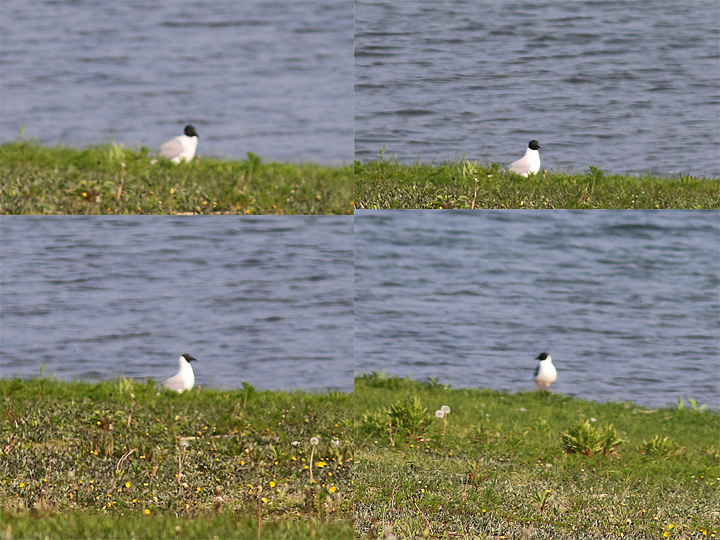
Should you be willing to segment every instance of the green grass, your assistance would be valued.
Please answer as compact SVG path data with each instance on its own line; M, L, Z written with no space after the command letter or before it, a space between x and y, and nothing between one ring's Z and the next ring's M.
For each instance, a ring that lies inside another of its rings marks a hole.
M505 538L569 539L646 538L717 538L720 530L720 462L718 413L686 407L649 410L630 403L597 403L544 392L503 393L484 389L452 389L431 381L424 383L373 373L355 379L356 448L355 479L355 516L356 538ZM586 454L568 452L578 440L567 436L589 430L601 440L611 431L622 438ZM433 413L446 404L452 409L446 418L438 420Z
M55 515L38 512L8 512L0 509L0 520L5 538L39 539L60 538L93 540L103 538L128 539L132 538L153 540L160 539L242 539L257 540L257 520L251 516L237 517L225 514L199 515L194 517L158 516L147 516L135 514L128 514L121 516L90 514L77 511ZM300 520L285 520L261 525L261 536L263 540L304 540L316 538L331 540L353 539L353 527L351 522L324 522L311 517Z
M245 161L225 161L213 158L202 158L178 165L164 159L153 165L146 149L135 151L114 144L83 149L57 147L51 148L43 147L32 141L20 141L0 145L0 214L256 214L353 214L353 189L352 166L330 166L311 164L262 163L261 158L250 153Z
M631 209L635 208L658 209L674 208L697 209L720 208L720 179L701 179L684 176L677 178L623 176L607 174L593 166L587 174L568 174L553 172L525 178L500 170L497 163L485 168L474 162L451 163L436 166L424 164L406 165L391 161L378 161L365 164L354 162L356 208L370 209L428 208L437 209L500 209L504 208Z
M321 393L256 391L250 384L235 392L196 388L182 394L157 391L151 380L144 384L123 378L95 384L42 378L30 380L0 380L0 506L2 513L0 532L10 538L197 538L256 538L259 510L263 538L352 538L352 395L335 392ZM319 437L319 444L312 450L310 437Z

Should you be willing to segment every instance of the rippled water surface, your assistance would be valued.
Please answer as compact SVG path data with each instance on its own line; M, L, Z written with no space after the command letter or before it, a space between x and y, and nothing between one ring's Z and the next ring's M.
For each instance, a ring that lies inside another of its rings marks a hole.
M239 388L244 380L261 388L284 389L353 388L353 217L282 217L249 218L101 218L5 217L0 220L1 246L0 272L1 376L39 377L42 365L61 379L105 379L122 373L126 376L161 381L177 372L179 355L189 352L199 360L194 366L197 384L223 388Z
M720 88L718 75L720 19L717 1L663 2L538 0L531 2L448 1L412 0L394 3L386 0L356 0L355 5L355 156L362 160L376 159L384 145L386 156L396 155L400 161L445 161L464 157L506 164L522 155L530 139L540 140L543 168L582 171L592 165L616 173L692 174L698 176L720 176L720 161L718 157Z
M26 125L25 135L36 137L44 144L93 145L113 139L130 147L145 145L154 150L164 141L181 134L184 124L194 123L200 136L198 154L243 158L249 150L267 159L350 163L353 157L353 1L318 0L280 1L246 0L196 1L192 0L107 2L102 0L7 0L2 3L1 41L2 61L0 138L4 143L17 137L20 126Z
M539 352L550 352L560 375L551 390L597 400L629 400L652 407L667 405L690 396L717 409L720 379L720 211L559 211L530 213L522 211L444 212L359 210L355 216L355 371L382 371L423 380L429 376L457 387L483 386L501 390L534 390L533 373Z

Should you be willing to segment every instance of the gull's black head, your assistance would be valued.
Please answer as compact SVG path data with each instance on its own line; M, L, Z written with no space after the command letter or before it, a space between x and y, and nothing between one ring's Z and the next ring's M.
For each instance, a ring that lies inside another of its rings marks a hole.
M528 147L533 150L538 150L541 148L538 141L536 140L531 140L529 143Z
M541 352L536 359L539 360L545 360L548 358L548 354L545 352Z
M196 361L198 360L191 355L189 354L183 354L182 356L187 362Z
M184 129L184 134L189 137L199 137L193 125L187 125Z

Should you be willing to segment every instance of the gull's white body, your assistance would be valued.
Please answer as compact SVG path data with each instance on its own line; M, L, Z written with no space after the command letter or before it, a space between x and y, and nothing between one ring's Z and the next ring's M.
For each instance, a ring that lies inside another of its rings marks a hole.
M548 354L546 358L541 360L535 371L534 378L538 386L538 392L544 385L547 391L549 389L549 385L557 380L557 372L555 367L552 362L552 357Z
M540 171L541 162L539 152L528 147L525 154L522 158L511 163L509 167L509 171L526 177L531 173L535 174Z
M197 136L193 136L181 135L163 144L160 148L159 155L179 164L183 159L187 162L191 161L194 157L196 151L198 140Z
M186 390L193 389L195 378L193 369L190 363L186 360L184 356L180 356L179 361L179 369L178 373L164 382L162 387L181 393Z

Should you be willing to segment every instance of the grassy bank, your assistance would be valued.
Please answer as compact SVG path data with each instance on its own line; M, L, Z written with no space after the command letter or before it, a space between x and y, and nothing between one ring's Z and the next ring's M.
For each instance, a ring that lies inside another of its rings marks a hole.
M157 392L152 382L140 383L123 378L102 383L62 382L47 378L25 381L0 379L0 510L2 514L2 533L8 538L258 538L258 523L262 538L352 538L352 395L334 392L323 394L258 391L249 385L237 392L197 388L185 393ZM312 436L320 439L316 447L311 444Z
M508 208L628 209L637 208L654 209L677 208L695 209L708 208L720 208L720 179L698 179L685 176L678 178L620 176L607 174L594 167L586 174L541 173L534 177L524 178L517 175L509 175L496 164L486 167L469 162L440 165L407 165L385 161L365 163L355 162L355 196L357 208L374 209L397 208L470 209L491 208L495 209Z
M336 167L312 164L263 163L260 157L250 154L245 161L225 161L213 158L197 158L189 163L177 165L165 159L153 165L146 149L139 151L127 149L120 145L108 145L84 149L43 147L30 140L0 145L0 212L4 214L248 214L353 214L353 189L352 166Z
M720 426L717 413L697 410L691 407L650 410L627 403L596 403L543 392L503 393L480 389L450 389L434 383L425 383L373 374L355 379L356 448L355 481L355 524L357 538L505 538L510 539L717 538L720 527L720 452L718 445ZM446 404L451 412L441 419L433 414Z

